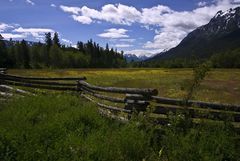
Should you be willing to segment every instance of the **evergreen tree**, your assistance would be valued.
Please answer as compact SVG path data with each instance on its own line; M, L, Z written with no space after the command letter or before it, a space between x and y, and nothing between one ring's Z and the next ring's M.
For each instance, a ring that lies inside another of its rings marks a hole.
M78 42L77 43L77 47L80 52L85 53L84 47L84 43L80 41Z
M10 45L8 49L8 60L9 58L8 63L8 67L12 68L16 67L16 56L15 49L15 45L12 40L13 39L10 39L9 44Z
M59 48L61 46L60 41L58 35L58 33L56 31L54 34L53 41L53 45L57 45Z
M45 43L48 50L50 50L50 48L52 45L51 33L49 32L45 34Z
M5 42L2 40L0 40L0 66L5 67L7 67L7 60L8 62L7 55L7 50Z
M64 67L61 65L63 64L62 57L63 59L61 51L57 45L55 43L50 49L50 66L52 66L54 68L60 68Z
M48 67L49 67L50 62L49 59L49 53L46 45L42 45L40 48L40 54L39 52L40 58L40 63L43 65L41 66Z
M30 68L30 64L29 66L30 61L29 50L28 46L25 40L22 40L21 43L21 54L20 52L22 60L24 68Z
M116 49L115 52L112 48L110 51L107 43L106 49L102 48L97 43L92 40L90 40L86 43L79 41L77 45L78 49L71 47L60 46L59 39L57 33L54 34L53 40L51 40L51 33L45 33L45 43L35 43L29 46L25 40L20 41L13 41L11 40L6 44L4 40L0 40L0 60L1 66L7 67L26 68L31 68L29 67L38 68L44 68L48 67L59 68L68 68L91 67L123 67L126 62L122 54L118 53Z
M41 59L40 50L41 52L40 48L41 50L41 43L37 43L39 44L34 44L31 49L31 55L30 53L31 57L31 63L34 68L39 68L41 67L40 63Z

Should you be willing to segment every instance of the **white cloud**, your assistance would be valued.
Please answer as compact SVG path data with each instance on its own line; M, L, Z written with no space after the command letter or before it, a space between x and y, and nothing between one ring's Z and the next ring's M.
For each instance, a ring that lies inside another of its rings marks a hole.
M115 47L120 48L125 48L132 47L134 45L126 44L118 44L114 45Z
M119 39L119 41L132 43L136 41L136 39Z
M158 5L158 6L150 8L143 8L142 11L142 15L140 20L140 24L141 23L145 25L144 27L150 27L148 26L146 25L159 25L164 21L164 17L162 16L167 15L169 15L173 13L175 11L171 10L168 6L160 5Z
M169 49L173 47L174 46L179 43L179 41L187 34L185 33L187 32L178 30L174 31L174 30L172 31L168 31L162 32L156 35L154 38L153 42L149 41L145 43L143 47L145 48L156 49Z
M200 1L200 3L199 1L197 5L200 7L206 6L207 4L208 3L204 1Z
M20 38L24 38L27 36L23 34L19 34L5 33L1 33L1 34L4 38L5 39L11 39L9 38L15 39Z
M198 27L203 25L209 22L210 19L215 15L217 11L222 10L226 10L232 7L237 7L237 5L232 4L230 0L218 0L213 4L208 6L200 7L191 11L185 11L179 12L175 11L159 16L159 21L161 18L161 22L159 22L160 28L159 32L154 36L154 40L152 42L148 42L144 44L144 48L155 49L167 49L171 48L175 46L190 32Z
M80 16L72 15L72 17L74 20L83 24L91 24L92 23L92 19L88 17L84 16Z
M150 8L135 9L135 7L118 4L105 4L102 8L98 10L90 8L86 6L81 7L77 7L59 6L65 12L71 13L79 23L89 24L103 21L115 24L127 25L138 24L150 30L155 31L155 35L152 41L149 41L144 44L141 49L135 51L147 52L152 53L152 51L159 51L171 48L175 46L190 32L198 27L208 23L211 18L220 10L226 11L225 10L239 6L240 0L214 0L211 2L205 3L205 1L199 2L197 8L190 11L178 11L174 10L167 6L161 5L154 6ZM112 32L107 30L103 33L98 35L98 36L106 38L125 38L130 37L126 34L127 30L120 34L116 29Z
M0 23L0 32L2 32L10 28L13 28L13 26L3 23Z
M123 5L121 4L112 5L114 4L106 4L108 5L104 5L100 11L93 9L86 7L88 6L83 6L82 8L78 7L70 7L61 5L60 8L65 12L71 13L76 15L79 14L82 16L88 17L91 19L101 20L109 22L116 24L119 24L130 25L135 22L140 20L141 16L141 12L136 9L135 7Z
M97 35L100 37L113 39L122 38L127 38L129 37L126 33L128 30L120 28L121 29L112 28L110 29L105 30L105 32Z
M55 4L51 4L50 6L56 8L56 5Z
M32 5L36 5L35 4L34 2L30 0L26 0L25 2Z
M144 56L144 55L149 57L157 53L159 53L163 51L164 50L159 49L153 50L140 49L137 49L133 50L128 50L123 53L126 54L133 54L137 56Z
M75 14L77 15L81 10L79 7L70 7L61 5L60 8L65 12Z
M62 38L62 41L65 43L72 44L72 41L71 41L67 39Z
M18 28L13 30L13 32L21 33L27 35L32 35L34 37L40 39L38 38L43 38L45 34L46 33L51 32L49 33L54 33L55 31L51 29L41 28L24 28L20 27Z

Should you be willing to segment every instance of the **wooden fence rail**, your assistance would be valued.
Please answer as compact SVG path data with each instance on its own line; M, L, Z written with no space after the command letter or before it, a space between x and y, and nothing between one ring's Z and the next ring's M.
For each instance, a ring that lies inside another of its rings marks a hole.
M158 93L159 92L155 89L148 89L132 88L126 88L110 87L103 87L91 85L88 83L84 81L78 81L78 85L80 89L82 85L83 86L92 90L108 92L115 93L123 93L138 94L147 95L145 96L157 95Z
M63 91L67 90L72 91L77 91L77 84L76 80L86 80L86 77L65 77L61 78L57 77L50 78L42 77L26 77L11 75L7 74L5 68L0 68L0 84L10 85L23 87L27 87L43 89L54 90L59 90ZM66 81L71 81L70 83L66 83Z
M158 118L158 123L160 120L166 123L167 116L169 112L174 113L185 113L187 112L190 117L194 119L204 119L221 121L222 120L226 120L230 118L233 122L240 122L240 105L221 104L189 100L186 102L185 100L168 98L156 96L156 89L146 89L130 88L108 87L103 87L92 85L84 81L78 81L78 90L81 91L83 97L97 104L101 108L108 107L104 109L116 112L122 112L130 114L134 111L141 112L146 111L148 107L152 113L155 114L164 115L164 118ZM118 97L113 97L111 93L119 93ZM113 106L111 105L106 105L106 101L110 104L118 104ZM100 101L104 101L104 103L99 103ZM122 105L124 107L118 107ZM120 98L120 94L122 95Z
M47 81L58 80L56 81L64 80L75 81L73 80L77 81L82 80L86 80L86 77L53 77L51 78L47 77L49 78L43 77L26 77L11 75L5 73L5 74L0 73L1 77L5 77L14 79L23 80L40 80ZM1 72L1 69L5 69L4 68L0 68L0 70ZM5 71L6 73L6 70Z
M5 68L0 68L0 74L6 74L7 69Z
M101 113L108 113L103 110L111 111L112 114L121 113L126 113L129 118L134 111L139 112L145 112L148 108L152 114L156 114L164 117L159 117L158 121L160 120L164 123L166 123L167 116L170 112L173 113L187 113L191 118L196 119L220 120L225 120L230 118L232 122L240 123L240 105L221 104L205 102L190 100L186 101L181 99L177 99L161 97L157 96L158 94L158 90L149 88L131 88L109 87L103 87L90 84L85 81L87 77L80 77L55 78L33 77L24 77L20 76L10 75L6 73L7 69L3 68L0 68L0 84L7 85L27 87L34 88L46 89L51 90L68 90L73 91L80 92L80 95L90 101L95 103L99 106ZM1 96L10 97L10 95L5 94L3 90L5 87L0 85L3 88L0 88ZM66 81L73 81L67 84Z

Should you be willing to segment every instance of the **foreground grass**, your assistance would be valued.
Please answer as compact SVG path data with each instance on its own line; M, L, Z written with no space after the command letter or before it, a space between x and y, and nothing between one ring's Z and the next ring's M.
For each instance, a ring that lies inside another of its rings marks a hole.
M9 70L9 74L10 73L18 75L33 76L38 76L53 77L58 76L62 77L67 76L86 76L88 82L96 85L107 86L129 87L144 88L158 88L160 97L161 96L177 98L183 98L186 94L189 83L192 78L192 69L147 69L141 68L139 69L77 69L55 70ZM201 85L196 94L194 94L194 99L203 101L225 103L236 104L240 104L240 69L213 69L207 76Z
M160 160L175 160L173 161L200 160L207 161L238 160L240 157L239 150L239 140L233 129L227 123L211 126L208 124L203 123L197 127L191 126L191 128L186 126L187 125L181 117L171 115L171 121L169 126L163 127L151 124L146 116L136 116L127 124L122 124L118 122L101 117L98 113L96 106L76 96L68 94L55 94L53 95L49 94L15 100L6 104L1 104L0 111L0 160L71 160L81 160L86 161L90 160L109 161L138 161L147 160L151 161Z

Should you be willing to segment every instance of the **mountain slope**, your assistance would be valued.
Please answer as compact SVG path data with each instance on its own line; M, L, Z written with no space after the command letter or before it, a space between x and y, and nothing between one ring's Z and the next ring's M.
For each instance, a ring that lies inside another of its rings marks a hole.
M159 54L148 60L156 61L169 59L180 58L189 58L193 57L200 58L208 58L214 54L221 52L230 51L240 47L240 7L229 10L225 12L220 11L211 19L209 23L205 25L198 28L190 33L181 41L179 45L175 47L164 53Z
M144 56L146 55L141 56L137 56L134 54L125 54L124 56L128 63L129 62L133 62L131 61L138 62L143 61L149 58L150 57Z

